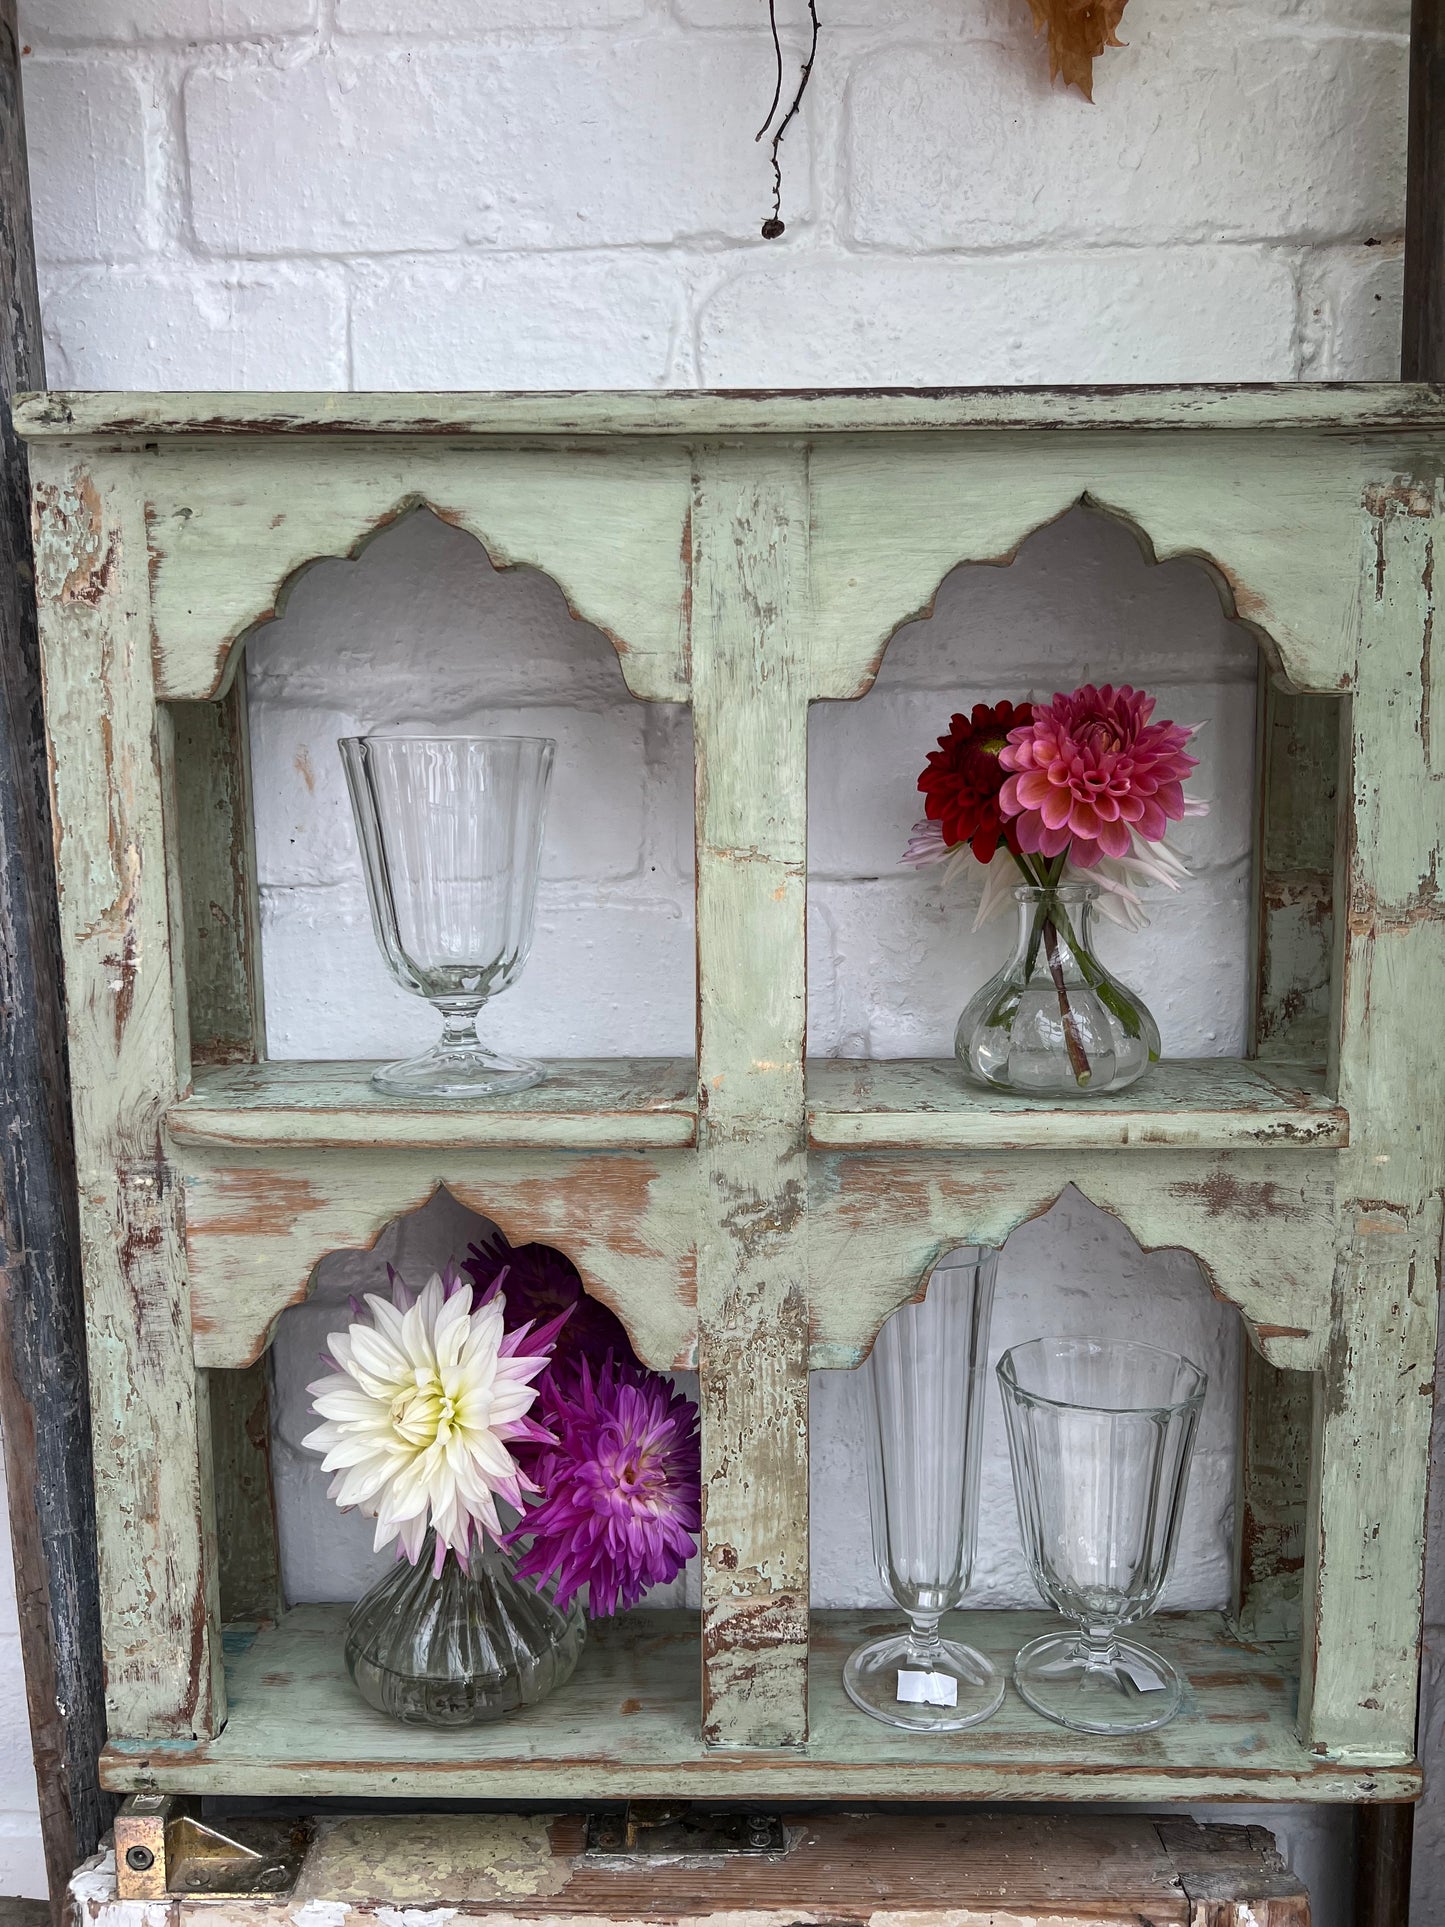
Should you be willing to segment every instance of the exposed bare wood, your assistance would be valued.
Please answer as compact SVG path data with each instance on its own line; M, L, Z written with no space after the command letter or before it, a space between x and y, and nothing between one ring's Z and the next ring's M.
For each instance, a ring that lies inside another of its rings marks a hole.
M196 1363L207 1369L246 1367L261 1355L284 1308L307 1297L316 1263L334 1249L369 1249L393 1219L424 1204L442 1182L462 1204L499 1224L512 1243L543 1242L568 1251L592 1291L624 1319L640 1356L661 1368L696 1366L696 1183L693 1157L679 1151L584 1153L479 1150L474 1152L334 1150L302 1153L247 1148L210 1156L198 1147L174 1146L171 1163L183 1176L191 1319Z
M221 1616L227 1621L264 1621L278 1618L283 1608L276 1518L271 1469L271 1363L268 1355L246 1370L207 1373L216 1513L217 1565Z
M1309 1902L1265 1830L1123 1816L960 1814L949 1816L809 1813L789 1821L786 1852L765 1855L689 1855L682 1881L676 1860L638 1856L605 1862L586 1852L583 1815L535 1813L373 1815L322 1820L290 1898L171 1903L173 1927L286 1927L297 1916L335 1920L338 1927L388 1926L400 1913L442 1905L461 1927L503 1916L521 1923L564 1919L581 1927L639 1927L644 1922L727 1922L736 1927L787 1927L801 1916L849 1927L888 1927L904 1913L921 1927L1027 1927L1140 1927L1309 1927ZM77 1875L74 1912L81 1927L129 1927L108 1868Z
M197 1066L251 1064L265 1055L258 895L253 843L245 680L238 677L221 703L173 705L171 715L174 735L175 859L171 867L179 887L179 941L184 959L192 1062Z
M703 1434L703 1735L714 1746L786 1746L807 1738L809 1554L807 1279L803 1261L806 1172L804 1105L807 663L798 653L796 619L807 603L807 473L798 457L710 450L694 501L693 689L696 739L701 1219L698 1247L699 1361Z
M151 682L144 517L131 472L109 468L100 475L64 460L34 469L35 543L57 847L85 1283L108 1711L112 1731L208 1734L222 1717L217 1601L203 1435L197 1405L178 1187L161 1154L160 1120L178 1082L177 1044L161 796L161 748Z

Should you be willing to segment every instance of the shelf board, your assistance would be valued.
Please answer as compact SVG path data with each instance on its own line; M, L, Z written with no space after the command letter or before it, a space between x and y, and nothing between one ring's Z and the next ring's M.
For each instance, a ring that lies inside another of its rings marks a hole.
M460 1150L494 1147L602 1150L691 1146L697 1138L697 1071L690 1059L615 1059L550 1061L546 1079L531 1090L486 1101L396 1099L377 1090L370 1081L373 1063L276 1061L239 1065L195 1067L192 1093L171 1107L165 1121L175 1142L225 1149L276 1146L315 1148L368 1147L386 1151L438 1147Z
M1243 1645L1229 1636L1218 1613L1163 1616L1145 1635L1173 1660L1188 1681L1181 1714L1155 1734L1111 1738L1077 1735L1041 1719L1010 1690L998 1715L984 1726L956 1735L918 1736L876 1724L850 1705L841 1689L842 1662L853 1644L898 1622L880 1613L815 1614L810 1666L811 1740L800 1751L718 1752L702 1748L698 1728L699 1639L695 1614L643 1612L592 1629L578 1672L567 1686L531 1712L494 1726L444 1730L402 1725L368 1709L347 1679L343 1659L345 1605L296 1606L274 1627L235 1630L228 1640L228 1722L219 1737L206 1742L112 1741L102 1754L102 1782L111 1789L282 1795L505 1799L672 1797L1114 1801L1300 1800L1340 1802L1414 1799L1422 1782L1417 1765L1362 1766L1324 1761L1294 1733L1295 1689L1283 1649ZM1020 1644L1060 1622L1040 1612L955 1614L955 1629L1006 1667Z
M813 1058L806 1067L810 1142L819 1148L990 1151L1137 1149L1341 1148L1349 1144L1349 1114L1326 1094L1322 1073L1312 1067L1229 1059L1164 1060L1127 1091L1066 1102L995 1093L971 1084L954 1058L881 1060Z
M16 395L13 407L16 430L26 441L197 436L612 436L897 432L1058 430L1149 432L1211 430L1353 433L1376 430L1430 432L1445 426L1445 393L1431 383L1288 383L1247 384L740 390L366 393L124 393L62 390Z

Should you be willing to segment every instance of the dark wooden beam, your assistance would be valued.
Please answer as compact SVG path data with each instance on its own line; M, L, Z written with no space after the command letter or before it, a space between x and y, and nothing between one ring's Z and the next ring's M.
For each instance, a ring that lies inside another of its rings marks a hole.
M1404 380L1445 382L1445 0L1412 0L1401 376ZM1356 1927L1408 1927L1414 1808L1386 1805L1359 1810L1356 1839Z
M16 390L45 386L32 235L15 0L0 2L0 427L0 1013L0 1402L22 1647L52 1911L58 1924L65 1885L77 1861L92 1850L111 1810L96 1775L104 1728L88 1394L57 924L24 452L13 433L9 403Z
M1402 379L1414 381L1445 381L1445 0L1412 0L1402 351Z

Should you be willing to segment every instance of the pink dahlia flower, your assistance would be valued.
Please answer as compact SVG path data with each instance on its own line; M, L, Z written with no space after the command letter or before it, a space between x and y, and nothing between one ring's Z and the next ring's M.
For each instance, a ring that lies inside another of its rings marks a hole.
M1103 857L1123 858L1134 848L1134 834L1147 843L1159 842L1171 822L1188 812L1181 784L1198 763L1184 748L1195 731L1167 721L1153 722L1154 698L1129 686L1105 686L1086 685L1069 695L1056 694L1049 705L1034 704L1032 723L1011 730L999 762L1010 773L998 797L1003 816L1016 819L1020 850L1053 858L1067 851L1072 864L1089 869Z
M546 1497L524 1517L513 1538L532 1540L516 1571L539 1580L556 1575L558 1605L563 1608L584 1584L589 1587L588 1616L605 1617L635 1604L650 1587L674 1579L691 1556L700 1523L700 1452L696 1406L677 1392L671 1380L637 1365L619 1365L609 1357L595 1375L584 1354L577 1376L559 1383L550 1374L541 1386L540 1412L558 1440L537 1455L534 1479Z

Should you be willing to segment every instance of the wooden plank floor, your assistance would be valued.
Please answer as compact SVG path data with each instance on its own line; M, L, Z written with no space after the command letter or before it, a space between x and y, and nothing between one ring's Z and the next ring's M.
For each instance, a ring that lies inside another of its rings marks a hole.
M699 1642L695 1615L637 1613L596 1630L570 1685L526 1715L497 1725L444 1731L395 1723L365 1706L346 1677L343 1660L344 1605L294 1607L277 1627L234 1635L227 1673L229 1721L217 1739L199 1743L113 1741L102 1756L103 1779L110 1788L230 1793L531 1799L652 1797L1009 1800L1400 1800L1416 1796L1421 1777L1415 1764L1363 1768L1326 1762L1301 1745L1293 1730L1295 1691L1280 1650L1245 1647L1229 1638L1217 1613L1165 1616L1146 1631L1188 1680L1182 1713L1158 1733L1116 1739L1078 1735L1044 1721L1010 1690L999 1714L984 1726L960 1734L919 1737L872 1721L849 1704L840 1684L843 1659L854 1644L897 1621L881 1614L816 1614L810 1674L811 1738L798 1752L704 1752L698 1737ZM1018 1645L1059 1623L1046 1613L956 1614L957 1629L1006 1667Z

